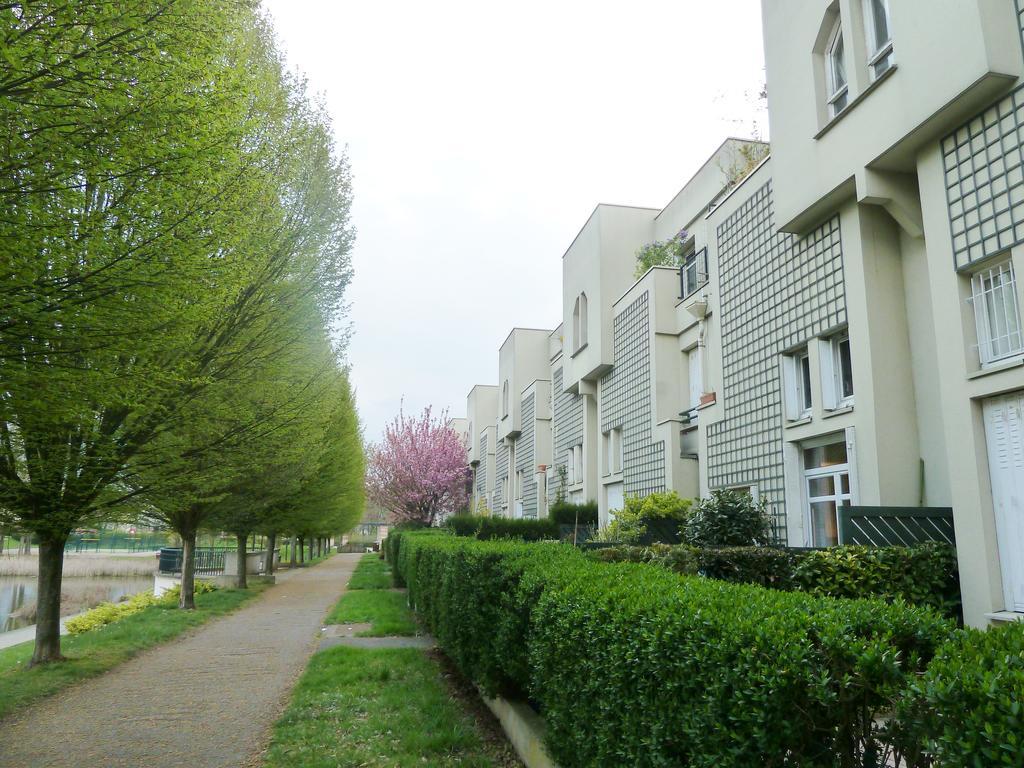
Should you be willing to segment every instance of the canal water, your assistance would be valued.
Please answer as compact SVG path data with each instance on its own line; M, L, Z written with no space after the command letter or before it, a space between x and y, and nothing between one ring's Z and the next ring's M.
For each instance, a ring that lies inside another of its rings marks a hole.
M116 602L125 597L153 588L153 576L122 576L118 577L65 577L62 582L61 611L62 615L74 614L104 602ZM29 576L0 576L0 633L35 624L35 605L37 593L37 578Z

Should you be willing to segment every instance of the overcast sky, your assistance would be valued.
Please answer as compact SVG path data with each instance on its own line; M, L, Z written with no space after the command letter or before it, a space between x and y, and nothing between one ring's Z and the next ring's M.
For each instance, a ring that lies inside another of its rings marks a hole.
M368 439L376 440L404 398L407 412L429 405L464 416L466 395L474 383L497 383L498 347L513 326L554 329L561 320L561 257L598 202L663 207L727 135L767 134L767 118L758 111L756 95L764 80L759 0L599 2L594 0L502 3L448 1L265 0L290 63L304 73L331 111L339 145L347 145L354 176L355 276L349 290L354 334L349 352L360 413Z

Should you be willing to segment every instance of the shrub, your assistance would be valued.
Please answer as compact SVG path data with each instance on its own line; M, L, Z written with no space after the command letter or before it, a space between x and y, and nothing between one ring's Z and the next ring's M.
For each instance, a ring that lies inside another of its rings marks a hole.
M764 500L756 501L747 493L735 490L715 490L707 497L701 500L686 522L683 536L689 544L700 547L715 546L740 546L765 545L771 542L771 523Z
M179 602L181 588L179 583L164 591L158 601L165 604L175 604ZM198 595L216 591L217 587L213 582L196 579L194 582L194 594Z
M445 527L449 528L456 536L475 536L479 528L481 517L473 515L464 514L449 517L445 522Z
M157 604L160 600L154 597L152 591L145 591L119 603L104 602L94 608L66 621L65 626L69 634L76 635L102 627L120 620L128 616L139 612L150 606Z
M657 493L642 497L626 498L623 510L617 513L608 527L607 536L609 540L627 543L651 543L655 542L678 543L680 539L680 529L688 517L692 501L681 497L674 491Z
M837 600L675 574L641 564L594 562L572 547L551 543L484 542L410 534L402 545L398 568L408 582L410 599L456 665L487 692L520 692L535 701L546 720L552 758L565 767L603 765L860 766L883 733L875 720L892 710L906 686L954 631L953 625L926 609L866 600Z
M948 545L940 543L925 543L912 547L893 547L877 548L849 546L804 552L771 547L723 547L699 548L687 546L615 547L592 551L591 558L608 562L641 562L660 565L678 573L702 575L729 582L756 584L776 589L802 591L819 596L850 598L874 597L888 601L903 600L911 604L931 607L951 618L960 619L960 597L955 550Z
M598 507L597 502L574 503L562 501L551 504L549 511L549 518L561 525L583 525L596 526L598 522Z
M480 540L501 539L516 539L524 541L537 541L545 539L559 539L559 527L552 519L513 519L493 517L481 519L476 535Z
M796 588L818 595L837 597L857 597L875 595L891 600L898 598L914 604L930 606L951 617L959 618L961 607L956 555L954 548L946 544L929 542L911 547L880 547L846 546L806 552L796 562L793 577Z
M923 676L914 684L898 711L897 740L903 748L907 764L913 767L934 765L938 768L960 768L964 766L1019 766L1024 764L1024 711L1020 702L1024 691L1024 625L1016 623L984 631L969 629L960 631L955 638L941 648Z

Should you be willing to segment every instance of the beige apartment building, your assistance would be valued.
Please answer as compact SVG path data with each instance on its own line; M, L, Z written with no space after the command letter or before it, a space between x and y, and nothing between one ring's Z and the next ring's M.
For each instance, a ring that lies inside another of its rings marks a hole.
M627 497L671 488L693 498L717 488L743 488L770 503L779 541L801 547L848 543L854 511L880 510L926 537L956 538L966 621L979 626L1024 615L1024 340L1018 271L1024 267L1024 15L1019 0L766 0L762 3L772 154L758 163L758 145L729 139L663 209L599 205L562 257L562 319L554 332L533 332L531 352L513 364L502 346L495 432L495 513L539 514L560 489L572 500L597 500L605 524ZM642 245L686 231L683 267L655 267L635 279L635 254ZM512 473L533 471L537 503L528 508ZM523 430L524 397L532 384L534 430ZM532 441L532 455L518 444L526 434Z

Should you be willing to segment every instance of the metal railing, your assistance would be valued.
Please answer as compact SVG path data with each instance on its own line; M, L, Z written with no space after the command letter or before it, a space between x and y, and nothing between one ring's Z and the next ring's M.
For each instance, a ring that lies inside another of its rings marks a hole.
M214 573L223 572L225 565L225 557L227 550L222 548L195 548L195 573ZM158 572L172 574L181 572L182 566L183 550L179 548L165 548L159 549Z
M840 541L845 545L890 546L910 546L926 542L942 542L955 546L955 538L952 509L943 507L877 507L852 506L839 508Z

